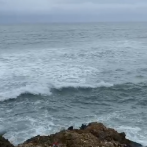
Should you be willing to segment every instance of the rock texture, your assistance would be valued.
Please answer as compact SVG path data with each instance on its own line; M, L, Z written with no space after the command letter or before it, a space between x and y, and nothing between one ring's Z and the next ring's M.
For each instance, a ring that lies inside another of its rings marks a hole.
M113 129L109 128L106 128L102 123L98 123L94 122L87 125L83 125L79 128L81 129L73 129L72 125L68 130L65 130L58 133L50 135L51 136L37 136L33 138L28 140L22 144L18 145L18 147L54 147L52 146L61 147L141 147L141 145L137 143L131 141L125 138L125 133L119 133Z
M14 147L9 141L1 136L0 137L0 147Z

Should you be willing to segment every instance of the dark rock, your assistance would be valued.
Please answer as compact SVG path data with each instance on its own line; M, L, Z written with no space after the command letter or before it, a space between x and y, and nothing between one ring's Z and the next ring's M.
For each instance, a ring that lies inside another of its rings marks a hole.
M80 128L82 130L86 129L87 125L83 124L82 124Z
M73 130L73 126L71 126L67 129L69 130Z
M0 137L0 147L14 147L8 140L1 136Z
M130 144L131 147L142 147L142 145L138 143L131 141Z

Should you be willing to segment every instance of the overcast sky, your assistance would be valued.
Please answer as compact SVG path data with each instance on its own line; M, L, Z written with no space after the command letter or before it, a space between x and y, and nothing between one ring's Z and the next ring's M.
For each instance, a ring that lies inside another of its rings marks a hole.
M0 23L10 23L21 22L19 23L28 22L76 22L95 21L93 22L102 21L147 21L147 0L0 0Z

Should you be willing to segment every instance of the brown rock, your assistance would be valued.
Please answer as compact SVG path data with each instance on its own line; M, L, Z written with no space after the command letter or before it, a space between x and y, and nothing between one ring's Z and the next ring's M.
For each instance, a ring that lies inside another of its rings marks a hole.
M81 126L82 129L73 129L65 130L55 134L53 134L49 136L37 136L33 138L28 140L22 144L20 145L17 146L19 147L52 147L53 145L53 143L57 143L59 147L126 147L141 147L140 144L135 143L125 138L125 133L119 133L113 129L109 128L106 128L102 123L98 123L94 122L95 123L90 123L88 126L84 125Z

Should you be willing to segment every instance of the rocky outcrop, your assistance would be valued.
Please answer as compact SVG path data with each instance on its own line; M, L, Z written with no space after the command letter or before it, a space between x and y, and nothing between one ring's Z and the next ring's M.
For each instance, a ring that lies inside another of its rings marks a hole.
M0 137L0 147L14 147L9 141L1 136Z
M102 123L98 123L94 122L96 123L91 123L87 125L83 125L79 128L81 129L73 129L72 125L71 127L70 127L66 130L61 131L55 134L49 135L51 136L37 136L33 138L28 140L22 144L18 145L18 147L54 147L52 146L59 147L141 147L141 145L137 143L131 141L125 138L125 133L119 133L113 129L105 127Z

